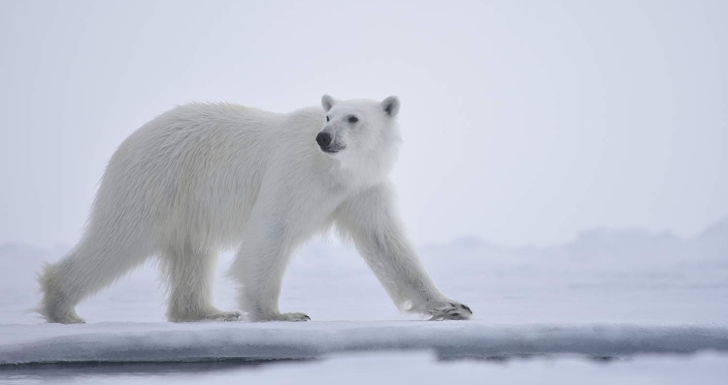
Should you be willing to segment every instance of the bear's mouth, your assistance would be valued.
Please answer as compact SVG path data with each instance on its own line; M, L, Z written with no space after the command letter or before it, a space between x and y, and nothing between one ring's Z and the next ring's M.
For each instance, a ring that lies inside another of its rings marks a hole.
M335 154L340 151L342 151L347 147L345 146L343 147L332 148L330 147L323 148L320 150L328 154Z
M334 154L339 152L345 149L346 147L347 146L344 146L340 147L329 147L321 148L322 151L328 154Z

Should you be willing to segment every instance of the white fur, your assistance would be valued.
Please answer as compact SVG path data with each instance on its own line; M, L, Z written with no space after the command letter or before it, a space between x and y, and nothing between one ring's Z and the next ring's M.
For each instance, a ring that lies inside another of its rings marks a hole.
M48 265L38 277L44 294L38 311L50 322L71 323L84 322L75 312L76 305L153 256L160 256L169 287L168 319L172 321L223 320L238 319L238 312L224 312L214 307L212 298L217 251L228 248L239 249L229 275L240 285L239 304L250 320L308 320L303 313L279 313L278 302L283 274L293 250L312 236L335 225L345 237L350 237L400 309L432 315L434 319L469 319L470 310L442 295L426 273L405 236L394 206L392 187L387 178L398 153L400 138L395 122L400 100L393 96L380 103L367 100L336 101L329 96L322 97L322 108L306 108L284 115L231 104L190 104L170 110L140 128L124 141L109 162L96 197L85 234L71 252L56 264ZM343 150L334 154L323 153L314 139L321 130L331 133ZM350 116L356 116L359 122L349 123Z

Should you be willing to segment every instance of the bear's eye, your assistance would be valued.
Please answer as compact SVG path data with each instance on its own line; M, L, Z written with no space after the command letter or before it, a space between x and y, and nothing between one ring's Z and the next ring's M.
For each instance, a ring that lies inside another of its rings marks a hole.
M349 124L350 123L354 123L358 122L358 118L354 116L350 116L348 119Z
M330 122L328 121L330 120L328 116L326 116L326 122Z

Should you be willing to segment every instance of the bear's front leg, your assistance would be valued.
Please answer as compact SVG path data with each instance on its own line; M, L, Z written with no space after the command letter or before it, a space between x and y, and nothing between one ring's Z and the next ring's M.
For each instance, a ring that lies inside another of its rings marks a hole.
M239 288L239 306L246 314L249 321L259 322L268 321L308 321L311 317L302 313L280 313L278 305L283 276L291 255L293 242L281 225L271 223L264 221L251 221L251 226L245 235L230 272L232 278L237 281Z
M360 253L399 308L406 311L429 315L431 320L462 320L471 318L473 313L469 307L446 297L439 291L427 273L406 237L395 207L392 188L388 182L373 187L349 199L336 210L335 217L337 227L353 239Z

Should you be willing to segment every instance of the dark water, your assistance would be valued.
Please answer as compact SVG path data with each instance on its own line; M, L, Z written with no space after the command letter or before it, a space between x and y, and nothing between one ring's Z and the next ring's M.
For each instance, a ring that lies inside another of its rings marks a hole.
M603 379L593 384L641 384L649 378L660 384L687 383L697 378L701 384L728 384L728 355L713 352L694 355L682 354L592 357L581 355L542 354L466 357L439 356L424 352L404 354L360 354L304 360L254 360L236 359L196 362L81 363L0 365L0 385L29 384L104 384L108 385L213 384L295 384L300 385L317 384L386 384L462 382L484 383L475 380L494 375L495 383L529 383L577 384L590 383L595 378Z

